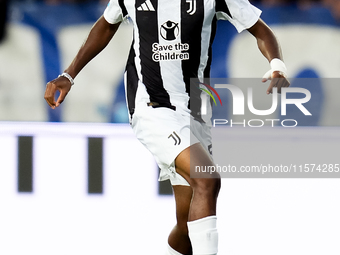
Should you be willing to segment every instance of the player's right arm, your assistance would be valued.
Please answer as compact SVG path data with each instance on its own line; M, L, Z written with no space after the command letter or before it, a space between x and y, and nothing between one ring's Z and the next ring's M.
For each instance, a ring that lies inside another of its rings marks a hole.
M64 72L70 75L73 80L83 68L99 53L106 47L116 32L121 22L115 24L111 24L107 22L103 16L101 16L94 25L91 30L87 38L79 50L77 54L71 64L66 68ZM47 102L52 109L54 109L60 105L63 101L70 90L72 85L69 79L63 76L59 76L59 77L47 83L44 97ZM55 96L56 91L61 92L56 102L55 100Z

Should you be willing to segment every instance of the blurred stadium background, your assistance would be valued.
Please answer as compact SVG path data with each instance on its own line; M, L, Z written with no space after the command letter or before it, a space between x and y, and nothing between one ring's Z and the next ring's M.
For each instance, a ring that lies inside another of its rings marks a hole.
M58 110L51 111L43 99L45 83L58 76L70 62L82 43L93 23L102 14L107 1L31 0L23 1L0 0L0 254L8 255L31 254L163 254L168 234L175 221L174 203L168 184L157 183L158 169L152 157L134 137L128 123L123 84L123 73L131 38L131 25L123 24L109 46L81 72L67 99ZM340 232L339 179L224 179L219 205L220 254L317 254L338 255L340 251L338 243ZM338 81L340 74L340 0L276 0L251 1L263 10L262 18L271 26L280 40L292 85L295 78L313 78L313 84L305 84L312 95L309 107L314 115L299 130L327 134L327 139L322 141L326 155L328 138L332 143L332 154L339 143L340 88ZM254 39L247 33L238 34L228 22L219 22L213 53L212 77L260 78L268 69L268 64L257 49ZM290 145L303 151L312 145L304 139L296 139ZM256 139L261 140L267 137L263 132ZM228 95L223 95L223 102L230 101ZM325 163L340 163L339 158L334 158L334 162ZM247 146L248 141L243 139L242 146ZM217 117L226 116L218 112ZM282 163L290 161L286 157Z

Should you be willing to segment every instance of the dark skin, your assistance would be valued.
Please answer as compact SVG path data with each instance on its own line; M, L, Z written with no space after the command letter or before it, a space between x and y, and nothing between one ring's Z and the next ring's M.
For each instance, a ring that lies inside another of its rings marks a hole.
M74 79L88 62L89 62L106 47L116 32L120 24L121 23L114 24L110 24L101 16L92 28L88 37L69 67L64 71L71 75ZM275 36L270 28L260 19L255 25L247 30L256 38L258 46L262 54L270 61L275 58L283 59L282 58L280 47ZM71 85L65 77L61 77L51 81L47 84L44 98L51 108L54 109L60 105L64 100L67 94L71 90ZM272 73L272 80L266 92L268 94L272 93L272 90L275 86L280 94L282 87L289 87L289 81L279 72L277 71ZM55 95L56 91L60 91L60 95L56 101L55 99ZM267 80L263 80L264 83Z
M183 254L192 254L192 249L188 233L187 222L192 221L209 216L216 215L216 209L217 199L221 183L220 177L217 173L213 178L190 178L190 166L198 165L203 166L210 166L215 165L201 144L197 143L189 147L180 153L175 160L176 171L187 180L190 186L173 186L176 204L176 211L177 223L170 234L168 241L171 247ZM91 30L87 39L68 68L64 71L75 78L85 65L106 47L116 32L120 24L110 24L101 16ZM276 38L271 29L260 19L248 31L256 38L259 50L269 62L275 58L282 59L280 47ZM60 77L47 83L44 98L52 109L59 107L72 87L68 79L64 77ZM282 88L291 85L281 72L276 71L272 73L270 84L266 92L268 94L272 93L273 88L277 88L280 94ZM59 99L55 100L56 91L60 91Z
M283 60L280 46L272 30L265 24L261 18L255 23L256 24L247 30L256 38L258 47L262 54L266 57L269 62L275 58ZM278 93L281 93L281 88L290 86L290 83L282 73L278 71L272 72L271 82L266 92L267 94L271 94L274 87L278 89ZM261 81L265 82L268 80L264 79Z
M86 65L89 62L106 47L116 32L119 27L120 23L114 24L110 24L101 16L97 21L92 28L86 40L78 52L76 56L70 65L65 71L67 73L74 79L78 74ZM54 109L59 106L64 100L71 88L71 85L68 79L64 77L59 77L47 83L44 97L47 102L52 109ZM61 92L57 100L55 100L55 95L56 91Z

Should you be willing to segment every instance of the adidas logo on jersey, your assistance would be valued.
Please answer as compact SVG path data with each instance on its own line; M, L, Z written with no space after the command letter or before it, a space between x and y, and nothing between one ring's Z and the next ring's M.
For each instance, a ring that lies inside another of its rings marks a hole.
M137 8L138 11L155 11L155 10L150 0L147 0L138 7Z

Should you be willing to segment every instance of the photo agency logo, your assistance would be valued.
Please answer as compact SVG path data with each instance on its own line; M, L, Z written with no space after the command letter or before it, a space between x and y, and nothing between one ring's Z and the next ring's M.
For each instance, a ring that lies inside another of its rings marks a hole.
M219 95L215 89L209 85L208 84L200 83L198 83L204 87L200 87L199 89L207 93L213 101L216 107L217 104L215 99L213 95L209 90L213 91L219 100L219 101L222 107L222 101ZM205 112L203 113L202 111L201 114L203 115L207 114L207 100L203 100L202 103L205 105L200 109Z
M212 116L212 127L223 126L233 127L238 126L258 127L269 126L273 127L279 125L283 127L294 127L298 126L298 120L291 118L285 118L287 115L287 106L293 106L305 116L312 116L311 112L306 108L305 104L310 101L311 97L310 91L304 88L296 87L289 87L281 88L281 93L278 93L277 87L272 89L272 94L262 96L263 98L258 98L254 95L253 86L243 86L243 91L239 86L230 84L223 84L219 82L212 86L204 83L200 83L200 90L203 91L201 95L201 106L200 113L202 117L212 114L209 111L212 111L210 105L211 99L215 105L214 110L216 109L220 112L222 110L217 108L223 107L221 95L225 91L229 91L232 100L227 102L222 109L232 115L230 118L214 118L214 113ZM271 106L264 109L257 109L254 105L254 101L263 101L264 98L267 102L270 96ZM217 105L215 96L219 99L220 105ZM219 89L219 93L215 91ZM290 97L294 94L294 98ZM274 119L272 115L276 116Z

